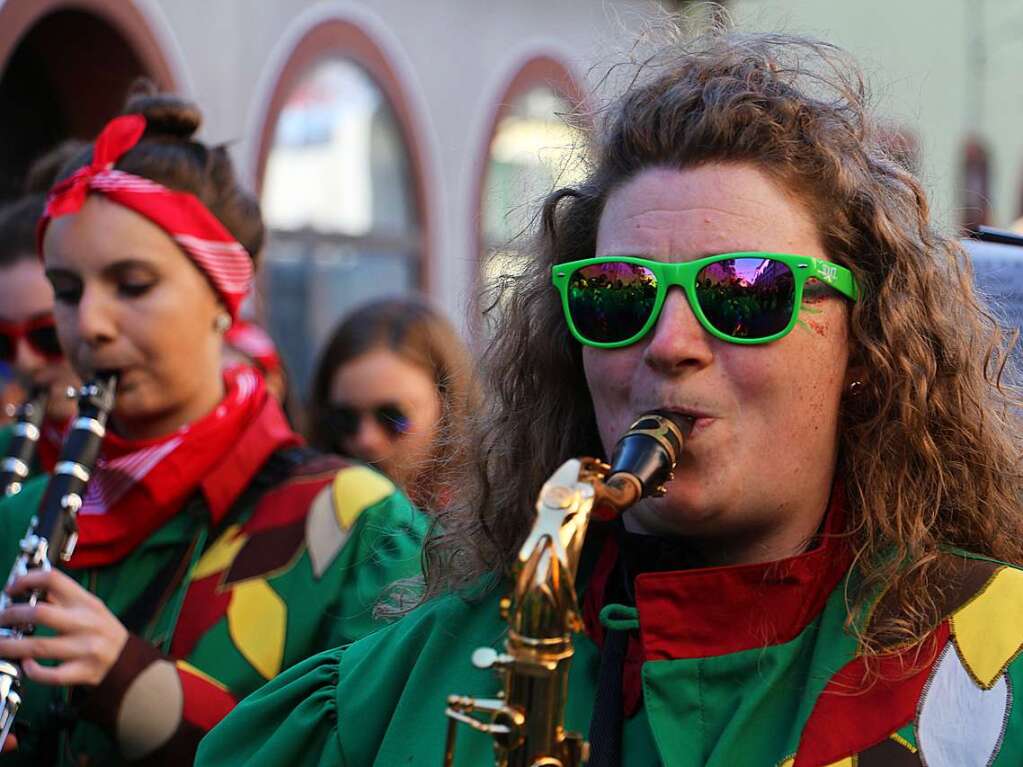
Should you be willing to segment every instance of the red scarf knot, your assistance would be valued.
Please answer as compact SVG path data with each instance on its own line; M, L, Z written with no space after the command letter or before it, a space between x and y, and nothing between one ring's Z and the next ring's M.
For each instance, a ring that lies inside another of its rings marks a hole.
M114 164L142 138L146 128L146 120L141 114L119 116L108 123L96 140L92 162L52 188L37 229L37 247L41 258L43 240L49 221L61 216L78 213L90 192L100 193L109 199L144 216L166 232L206 276L233 319L237 318L239 308L250 289L253 277L253 262L245 249L199 199L190 193L174 191L154 181L114 169Z

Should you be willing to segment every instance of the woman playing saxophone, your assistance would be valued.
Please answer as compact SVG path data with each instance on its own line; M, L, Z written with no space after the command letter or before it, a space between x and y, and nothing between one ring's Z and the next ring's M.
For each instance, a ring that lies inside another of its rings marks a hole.
M890 151L865 103L863 81L844 55L829 45L800 38L719 32L672 45L650 59L603 112L588 177L547 197L532 258L505 298L485 363L494 407L480 426L476 484L465 483L464 505L441 517L426 556L427 600L396 625L297 667L243 703L200 746L198 765L438 765L443 755L450 694L507 703L500 677L468 661L477 647L493 648L478 665L494 665L514 637L501 610L546 482L568 458L609 457L616 440L639 415L656 409L686 417L693 425L666 493L638 501L617 520L589 524L574 581L583 626L575 633L562 722L552 705L552 724L581 734L589 743L589 765L760 766L1019 764L1023 759L1023 622L1023 570L1023 527L1018 429L1011 393L999 386L1000 332L974 292L961 247L931 225L924 188ZM453 760L457 767L507 763L493 735L462 728ZM509 763L564 767L565 756L548 753Z

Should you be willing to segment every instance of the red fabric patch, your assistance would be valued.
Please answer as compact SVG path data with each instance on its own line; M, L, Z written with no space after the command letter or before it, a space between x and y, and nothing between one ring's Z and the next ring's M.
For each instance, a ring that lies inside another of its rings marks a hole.
M862 656L855 658L833 676L819 697L802 733L794 767L821 767L858 753L881 741L913 719L920 696L935 662L949 639L949 626L946 620L924 642L899 652L876 658L873 662L873 673L868 676L867 665ZM907 677L906 669L913 669Z
M182 686L184 701L182 716L186 721L206 731L210 730L222 720L235 706L237 702L229 692L199 676L198 676L179 666L177 670Z
M192 581L189 585L175 629L169 654L176 658L187 658L203 635L225 616L233 594L229 589L221 591L218 587L223 573L219 572L202 579Z
M827 600L851 565L852 555L845 537L844 492L836 485L824 527L822 543L811 551L773 562L642 574L636 578L636 599L639 612L643 645L648 660L666 660L718 656L786 642L796 637L822 610Z
M214 522L219 521L227 512L270 456L277 450L302 444L302 439L292 431L280 406L273 397L266 397L262 407L231 446L229 458L216 466L202 479L201 486Z
M243 533L250 536L266 531L291 525L305 519L316 496L323 488L332 482L337 471L343 466L339 462L335 465L325 468L324 473L318 476L294 479L270 490L259 500L255 513L242 526Z

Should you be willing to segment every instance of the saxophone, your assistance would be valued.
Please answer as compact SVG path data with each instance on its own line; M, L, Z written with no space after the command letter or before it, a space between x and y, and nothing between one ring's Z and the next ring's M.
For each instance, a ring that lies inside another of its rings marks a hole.
M693 425L688 417L655 410L639 417L616 445L610 465L591 458L572 459L563 464L542 487L536 506L536 519L513 567L513 592L500 601L501 618L508 622L509 630L503 654L488 647L476 649L471 659L476 668L496 670L502 680L502 692L492 700L453 695L447 699L448 728L443 765L453 767L459 722L493 737L496 767L577 767L588 760L589 746L579 733L566 732L563 726L570 664L574 651L571 635L583 627L574 583L585 536L591 518L609 521L644 497L662 495Z
M49 570L57 559L65 561L71 559L77 540L76 515L84 500L85 489L96 463L109 416L113 406L116 377L110 376L85 385L78 393L78 415L73 421L40 504L38 514L32 518L28 531L20 543L20 553L13 566L7 581L8 585L31 570ZM0 658L0 744L6 742L21 703L21 687L22 671L18 661ZM34 633L34 626L0 628L0 637L19 639ZM6 592L0 593L0 610L5 609L13 601ZM32 593L26 600L33 605L45 597L44 593Z
M41 434L41 427L45 414L48 392L46 388L40 388L33 391L17 410L13 434L7 453L0 465L0 498L17 494L21 489L30 472L31 466Z

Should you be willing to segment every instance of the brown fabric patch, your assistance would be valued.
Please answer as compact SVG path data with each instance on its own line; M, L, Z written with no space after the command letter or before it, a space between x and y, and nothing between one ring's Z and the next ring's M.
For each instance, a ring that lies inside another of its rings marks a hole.
M289 479L304 478L321 474L333 475L342 469L353 465L348 461L332 454L321 454L317 453L296 466L290 474Z
M98 686L90 689L86 687L76 688L76 694L82 694L80 713L83 718L99 725L110 733L115 732L119 711L125 694L139 675L152 663L165 657L158 649L135 634L129 634L126 643L117 659Z
M227 585L256 577L268 577L275 571L283 569L290 565L304 544L306 520L303 518L295 523L253 534L238 553L230 567L222 584Z
M921 767L922 763L917 755L895 740L889 738L865 750L857 757L856 764L860 767Z
M928 625L932 629L947 617L965 604L981 590L1001 565L994 562L963 557L952 554L942 554L932 577L936 593L936 613L929 617ZM897 612L895 601L887 591L881 598L872 612L870 620L870 632L878 623L891 619Z

